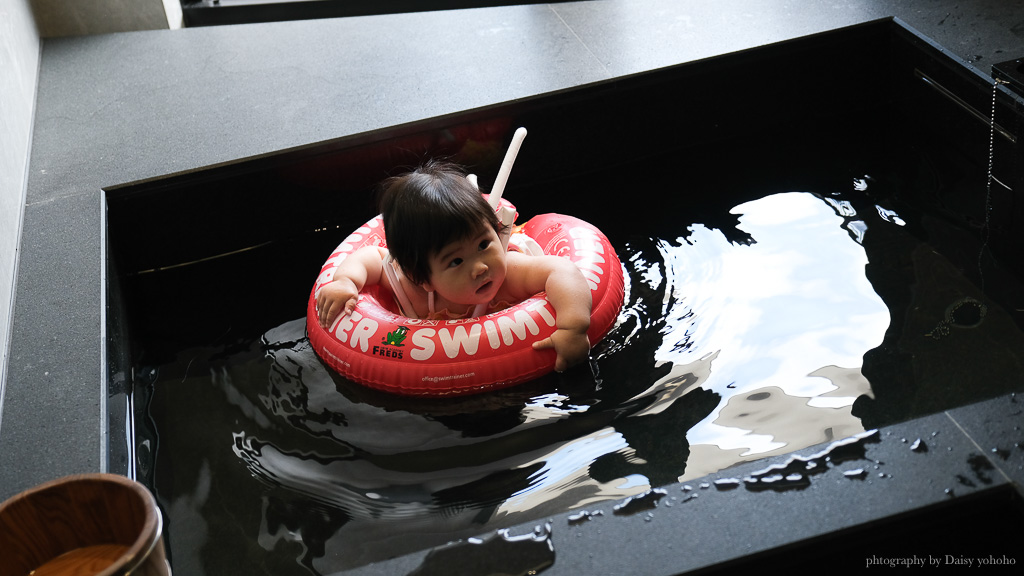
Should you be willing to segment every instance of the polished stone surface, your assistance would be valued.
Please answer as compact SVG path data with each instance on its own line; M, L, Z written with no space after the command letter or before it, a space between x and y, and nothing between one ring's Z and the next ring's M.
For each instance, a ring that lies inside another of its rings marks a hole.
M121 34L46 40L42 52L7 380L0 431L0 499L59 475L103 469L101 406L103 358L102 188L222 163L673 64L715 56L887 16L896 16L984 72L993 63L1024 55L1024 3L999 1L906 3L894 1L806 2L761 1L681 2L652 0L587 2ZM884 461L892 476L855 482L841 476L774 499L763 493L702 491L699 498L647 520L636 516L634 531L601 531L599 520L579 528L557 526L558 561L550 573L629 573L637 558L658 567L697 568L912 507L940 501L971 453L1006 444L1013 434L1015 404L1004 398L985 406L966 407L883 431L882 441L868 448L873 458ZM1011 457L987 456L1002 473L992 483L1020 482L1020 454L1011 450ZM942 449L917 455L894 436L925 436L938 429ZM595 564L592 549L628 550ZM679 542L686 542L682 558L667 558ZM393 566L375 566L366 571L386 574ZM824 506L824 514L806 515L806 508ZM741 529L728 519L752 517ZM239 206L239 218L260 206ZM743 539L722 537L739 529ZM786 520L787 534L772 519ZM416 565L415 557L394 562Z

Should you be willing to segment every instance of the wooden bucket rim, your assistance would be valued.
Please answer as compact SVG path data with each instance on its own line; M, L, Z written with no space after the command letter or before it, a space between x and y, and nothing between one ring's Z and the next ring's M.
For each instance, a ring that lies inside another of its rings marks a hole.
M85 473L69 475L51 480L25 490L0 503L0 518L5 511L23 501L29 500L35 496L53 490L59 490L71 485L85 482L94 483L114 484L126 489L143 501L144 516L140 529L140 535L117 561L96 576L111 576L130 573L142 564L160 541L162 536L162 517L153 494L141 483L120 475L108 473Z

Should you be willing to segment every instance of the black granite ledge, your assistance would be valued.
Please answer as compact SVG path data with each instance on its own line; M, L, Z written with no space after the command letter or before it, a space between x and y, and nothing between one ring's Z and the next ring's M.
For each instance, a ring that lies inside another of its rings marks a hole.
M946 415L972 440L979 455L984 455L993 467L992 475L997 474L1013 482L1020 491L1024 485L1024 415L1024 395L1017 393L951 410Z
M1024 523L1024 493L1019 482L1013 482L999 471L1024 459L1019 426L1015 433L993 425L988 431L1013 446L1009 458L986 451L954 421L951 413L943 413L865 433L860 441L827 443L782 456L740 465L703 478L661 487L654 507L626 516L614 511L624 500L583 508L591 517L578 521L579 509L548 518L556 561L543 574L635 574L728 573L769 568L809 570L827 567L843 572L864 569L869 558L926 558L1005 556L1024 563L1018 544L1019 532ZM352 575L412 573L424 562L429 550L343 572ZM800 469L805 461L813 461L825 471L806 473L804 480L762 482L795 458ZM1012 395L964 407L965 411L983 413L995 408L1011 418L1001 424L1016 425L1012 418L1018 408ZM510 535L530 534L544 522L511 528ZM473 558L474 546L457 542L468 563L487 560Z
M103 470L100 439L107 423L101 417L102 380L100 371L101 325L100 307L102 286L99 280L101 262L97 258L101 231L98 196L78 195L54 202L26 206L24 220L37 224L23 228L22 245L23 256L20 261L19 290L27 290L40 280L44 285L18 297L19 310L33 309L46 312L15 315L0 433L0 498L6 498L26 488L63 475Z

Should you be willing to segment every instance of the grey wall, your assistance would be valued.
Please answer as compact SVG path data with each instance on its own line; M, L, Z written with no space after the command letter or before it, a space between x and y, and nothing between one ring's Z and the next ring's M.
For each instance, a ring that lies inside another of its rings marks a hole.
M4 383L6 378L15 279L22 218L25 197L26 181L40 53L40 40L28 0L0 0L0 405L2 405Z
M41 37L77 36L138 30L173 29L181 27L182 14L179 0L30 0Z

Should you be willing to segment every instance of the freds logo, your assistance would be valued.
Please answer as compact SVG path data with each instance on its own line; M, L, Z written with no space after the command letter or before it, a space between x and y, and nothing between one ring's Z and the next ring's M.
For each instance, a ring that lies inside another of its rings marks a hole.
M381 345L374 345L372 350L373 354L388 358L399 359L403 359L403 353L404 341L407 335L409 328L405 326L400 326L393 331L387 333L385 337L381 338Z

